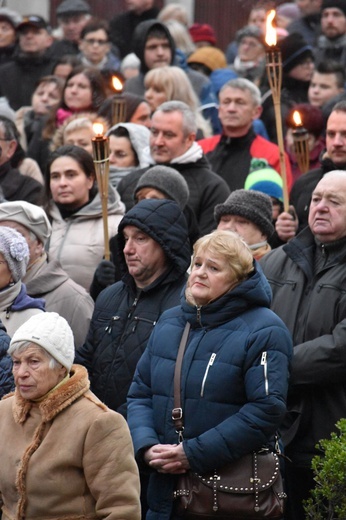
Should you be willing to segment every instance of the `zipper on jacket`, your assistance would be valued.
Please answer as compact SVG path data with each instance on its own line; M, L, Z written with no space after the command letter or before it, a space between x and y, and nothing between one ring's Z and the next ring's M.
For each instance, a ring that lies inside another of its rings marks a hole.
M204 389L206 381L210 367L212 366L216 357L216 353L212 353L207 366L202 382L202 383L200 395L202 398L204 394Z
M265 391L266 395L269 395L269 387L267 367L267 353L266 351L262 353L261 361L261 365L263 366L264 371L264 375Z
M105 327L105 331L109 333L107 334L111 334L112 330L112 327L114 322L119 320L120 318L121 317L117 315L112 317L108 325Z
M127 317L128 319L131 318L132 314L134 311L137 305L139 298L139 294L134 300L129 310Z
M197 321L200 325L201 326L202 326L201 319L201 306L198 306L196 307L197 311Z
M133 326L132 331L134 333L136 329L139 322L141 321L145 323L147 323L153 326L153 328L156 324L157 323L155 319L155 321L149 320L149 319L137 316L134 316L133 321L134 319L134 323L135 322Z

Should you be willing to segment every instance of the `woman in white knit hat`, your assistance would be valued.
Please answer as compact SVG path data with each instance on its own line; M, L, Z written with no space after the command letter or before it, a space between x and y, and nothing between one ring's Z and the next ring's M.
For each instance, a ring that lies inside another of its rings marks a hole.
M27 294L25 286L21 281L25 274L29 259L29 251L27 243L25 239L20 233L13 229L2 225L0 228L0 318L5 326L8 333L11 337L18 328L33 315L44 313L45 304L44 300L39 298L32 298Z
M105 519L110 520L140 520L139 485L138 472L128 427L122 416L110 410L90 392L87 370L79 365L73 365L74 355L74 341L72 332L66 320L57 314L48 312L31 318L17 330L12 339L9 350L13 363L13 373L16 387L15 392L5 397L0 403L0 436L2 440L0 448L0 510L2 508L2 520L25 518L31 520L35 518L77 520Z

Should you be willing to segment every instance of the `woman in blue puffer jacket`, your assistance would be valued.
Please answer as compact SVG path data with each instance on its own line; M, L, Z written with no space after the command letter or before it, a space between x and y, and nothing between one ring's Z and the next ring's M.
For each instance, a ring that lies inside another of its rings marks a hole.
M271 292L268 283L246 244L236 234L226 231L216 231L198 240L195 245L191 273L179 307L173 308L162 314L150 338L148 346L139 363L128 395L128 420L138 461L143 470L151 471L148 493L149 512L146 519L167 520L173 516L173 491L178 474L190 469L200 474L213 470L269 443L283 420L286 409L286 399L292 343L289 333L282 321L270 310ZM180 443L172 420L174 371L178 347L187 321L192 324L183 360L181 377L182 405L184 416L184 441Z

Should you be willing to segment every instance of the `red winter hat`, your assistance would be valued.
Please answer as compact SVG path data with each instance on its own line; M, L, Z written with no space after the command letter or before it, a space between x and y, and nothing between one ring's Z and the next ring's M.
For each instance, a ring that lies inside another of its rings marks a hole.
M207 41L212 45L216 45L216 36L213 28L208 24L203 24L195 23L189 28L189 32L194 43L197 43L201 41Z

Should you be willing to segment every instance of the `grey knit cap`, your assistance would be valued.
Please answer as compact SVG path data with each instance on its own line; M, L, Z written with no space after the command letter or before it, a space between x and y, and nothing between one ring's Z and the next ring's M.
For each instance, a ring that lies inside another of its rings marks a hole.
M17 282L25 275L27 266L29 261L29 249L25 238L18 232L14 229L4 226L0 227L0 251L7 263L14 282Z
M265 236L269 238L274 231L274 227L272 223L272 203L270 197L267 195L257 191L240 189L232 192L223 204L217 204L214 210L214 216L217 223L218 224L222 215L236 215L247 219L257 226Z
M17 201L9 201L0 204L0 221L11 221L16 222L22 225L33 233L44 246L51 233L51 225L45 211L40 207L22 200Z
M150 187L158 190L164 194L167 198L176 202L182 211L185 207L189 198L189 189L187 183L182 175L176 170L170 167L162 165L156 165L156 166L149 168L140 178L135 189L134 196L135 200L137 194L140 189Z
M17 342L26 341L31 342L40 346L52 356L56 360L70 371L73 363L75 354L74 339L72 331L67 321L57 313L53 312L47 312L34 315L18 328L14 334L11 341L8 353L12 354Z

